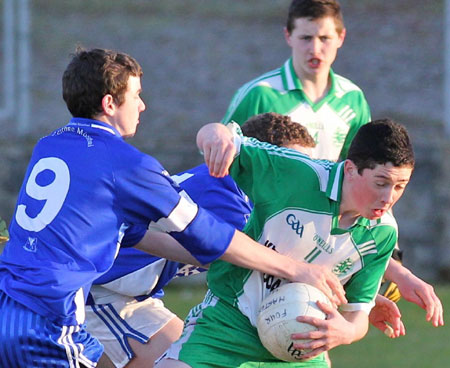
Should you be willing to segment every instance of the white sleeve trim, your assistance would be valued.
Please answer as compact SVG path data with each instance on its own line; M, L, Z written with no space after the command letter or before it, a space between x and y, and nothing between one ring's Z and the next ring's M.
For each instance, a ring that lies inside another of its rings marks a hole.
M375 303L376 302L372 301L368 303L352 303L344 304L340 306L340 310L347 312L351 312L362 311L369 315L372 308L374 307Z
M183 196L180 196L180 200L179 202L169 215L169 216L165 218L161 218L156 222L151 222L149 226L153 228L155 226L159 228L163 231L167 233L172 232L181 232L185 230L189 224L193 221L196 216L198 212L198 207L194 202L190 201Z
M229 129L233 136L233 142L236 149L236 152L235 157L239 155L242 142L242 132L240 127L236 122L232 121L225 126Z

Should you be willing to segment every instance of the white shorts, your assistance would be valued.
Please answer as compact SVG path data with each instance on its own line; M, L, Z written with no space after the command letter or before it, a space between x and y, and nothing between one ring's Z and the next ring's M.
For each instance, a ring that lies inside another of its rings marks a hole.
M104 304L97 304L90 306L86 306L86 328L88 332L100 340L104 346L105 352L117 367L122 368L129 362L134 355L132 350L128 343L127 338L132 338L144 344L173 318L177 316L165 307L163 303L160 299L150 298L140 302L131 297L115 294L113 299L110 294L108 303Z

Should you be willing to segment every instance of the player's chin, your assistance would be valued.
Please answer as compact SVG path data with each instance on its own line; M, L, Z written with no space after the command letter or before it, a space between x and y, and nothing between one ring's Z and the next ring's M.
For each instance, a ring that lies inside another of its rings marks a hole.
M363 216L370 220L376 220L380 218L387 212L386 210L378 209L373 209L366 215L368 216Z

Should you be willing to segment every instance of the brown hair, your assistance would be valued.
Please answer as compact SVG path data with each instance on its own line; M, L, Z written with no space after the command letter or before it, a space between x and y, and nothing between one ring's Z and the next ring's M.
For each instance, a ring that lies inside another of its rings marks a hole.
M340 34L344 28L344 23L340 5L337 0L293 0L290 5L288 13L286 27L290 35L295 27L295 20L299 18L307 18L313 20L330 16L334 19L337 33Z
M129 76L134 76L141 77L143 73L141 67L135 59L126 54L104 49L98 49L86 50L78 46L75 52L63 75L62 82L63 97L69 110L74 117L92 118L102 112L102 100L105 95L110 94L113 98L115 103L120 106L124 101L124 95L127 89Z
M285 146L289 144L298 144L304 147L315 147L315 142L305 127L298 123L292 121L290 117L276 113L270 112L256 115L248 119L241 127L244 135L249 137L253 137L262 142L267 142L274 145L281 146Z

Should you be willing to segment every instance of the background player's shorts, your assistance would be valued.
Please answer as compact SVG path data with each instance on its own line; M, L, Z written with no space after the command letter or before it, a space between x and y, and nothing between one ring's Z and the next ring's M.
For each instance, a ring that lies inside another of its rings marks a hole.
M65 367L76 368L86 367L90 368L95 366L103 351L101 344L86 331L83 326L60 326L55 324L12 299L0 290L0 367L15 368L31 367L36 368L61 368Z
M87 329L93 336L97 337L104 346L105 352L115 365L120 368L126 365L134 355L127 338L132 338L144 344L173 318L177 316L165 308L161 300L153 298L149 298L140 302L130 297L116 294L115 301L105 304L97 304L86 307L86 323Z
M379 293L387 298L392 301L396 303L401 299L401 295L399 290L397 284L391 281L384 279L383 278L380 288ZM402 262L402 251L397 248L395 248L392 255L392 258L401 264Z
M328 367L323 354L307 362L289 363L278 360L274 357L262 346L255 327L251 325L247 317L236 308L220 300L209 291L202 303L191 309L185 321L185 327L180 339L171 345L164 357L182 361L194 368L208 368L213 367L236 368L297 368L301 367L316 368L324 368Z

